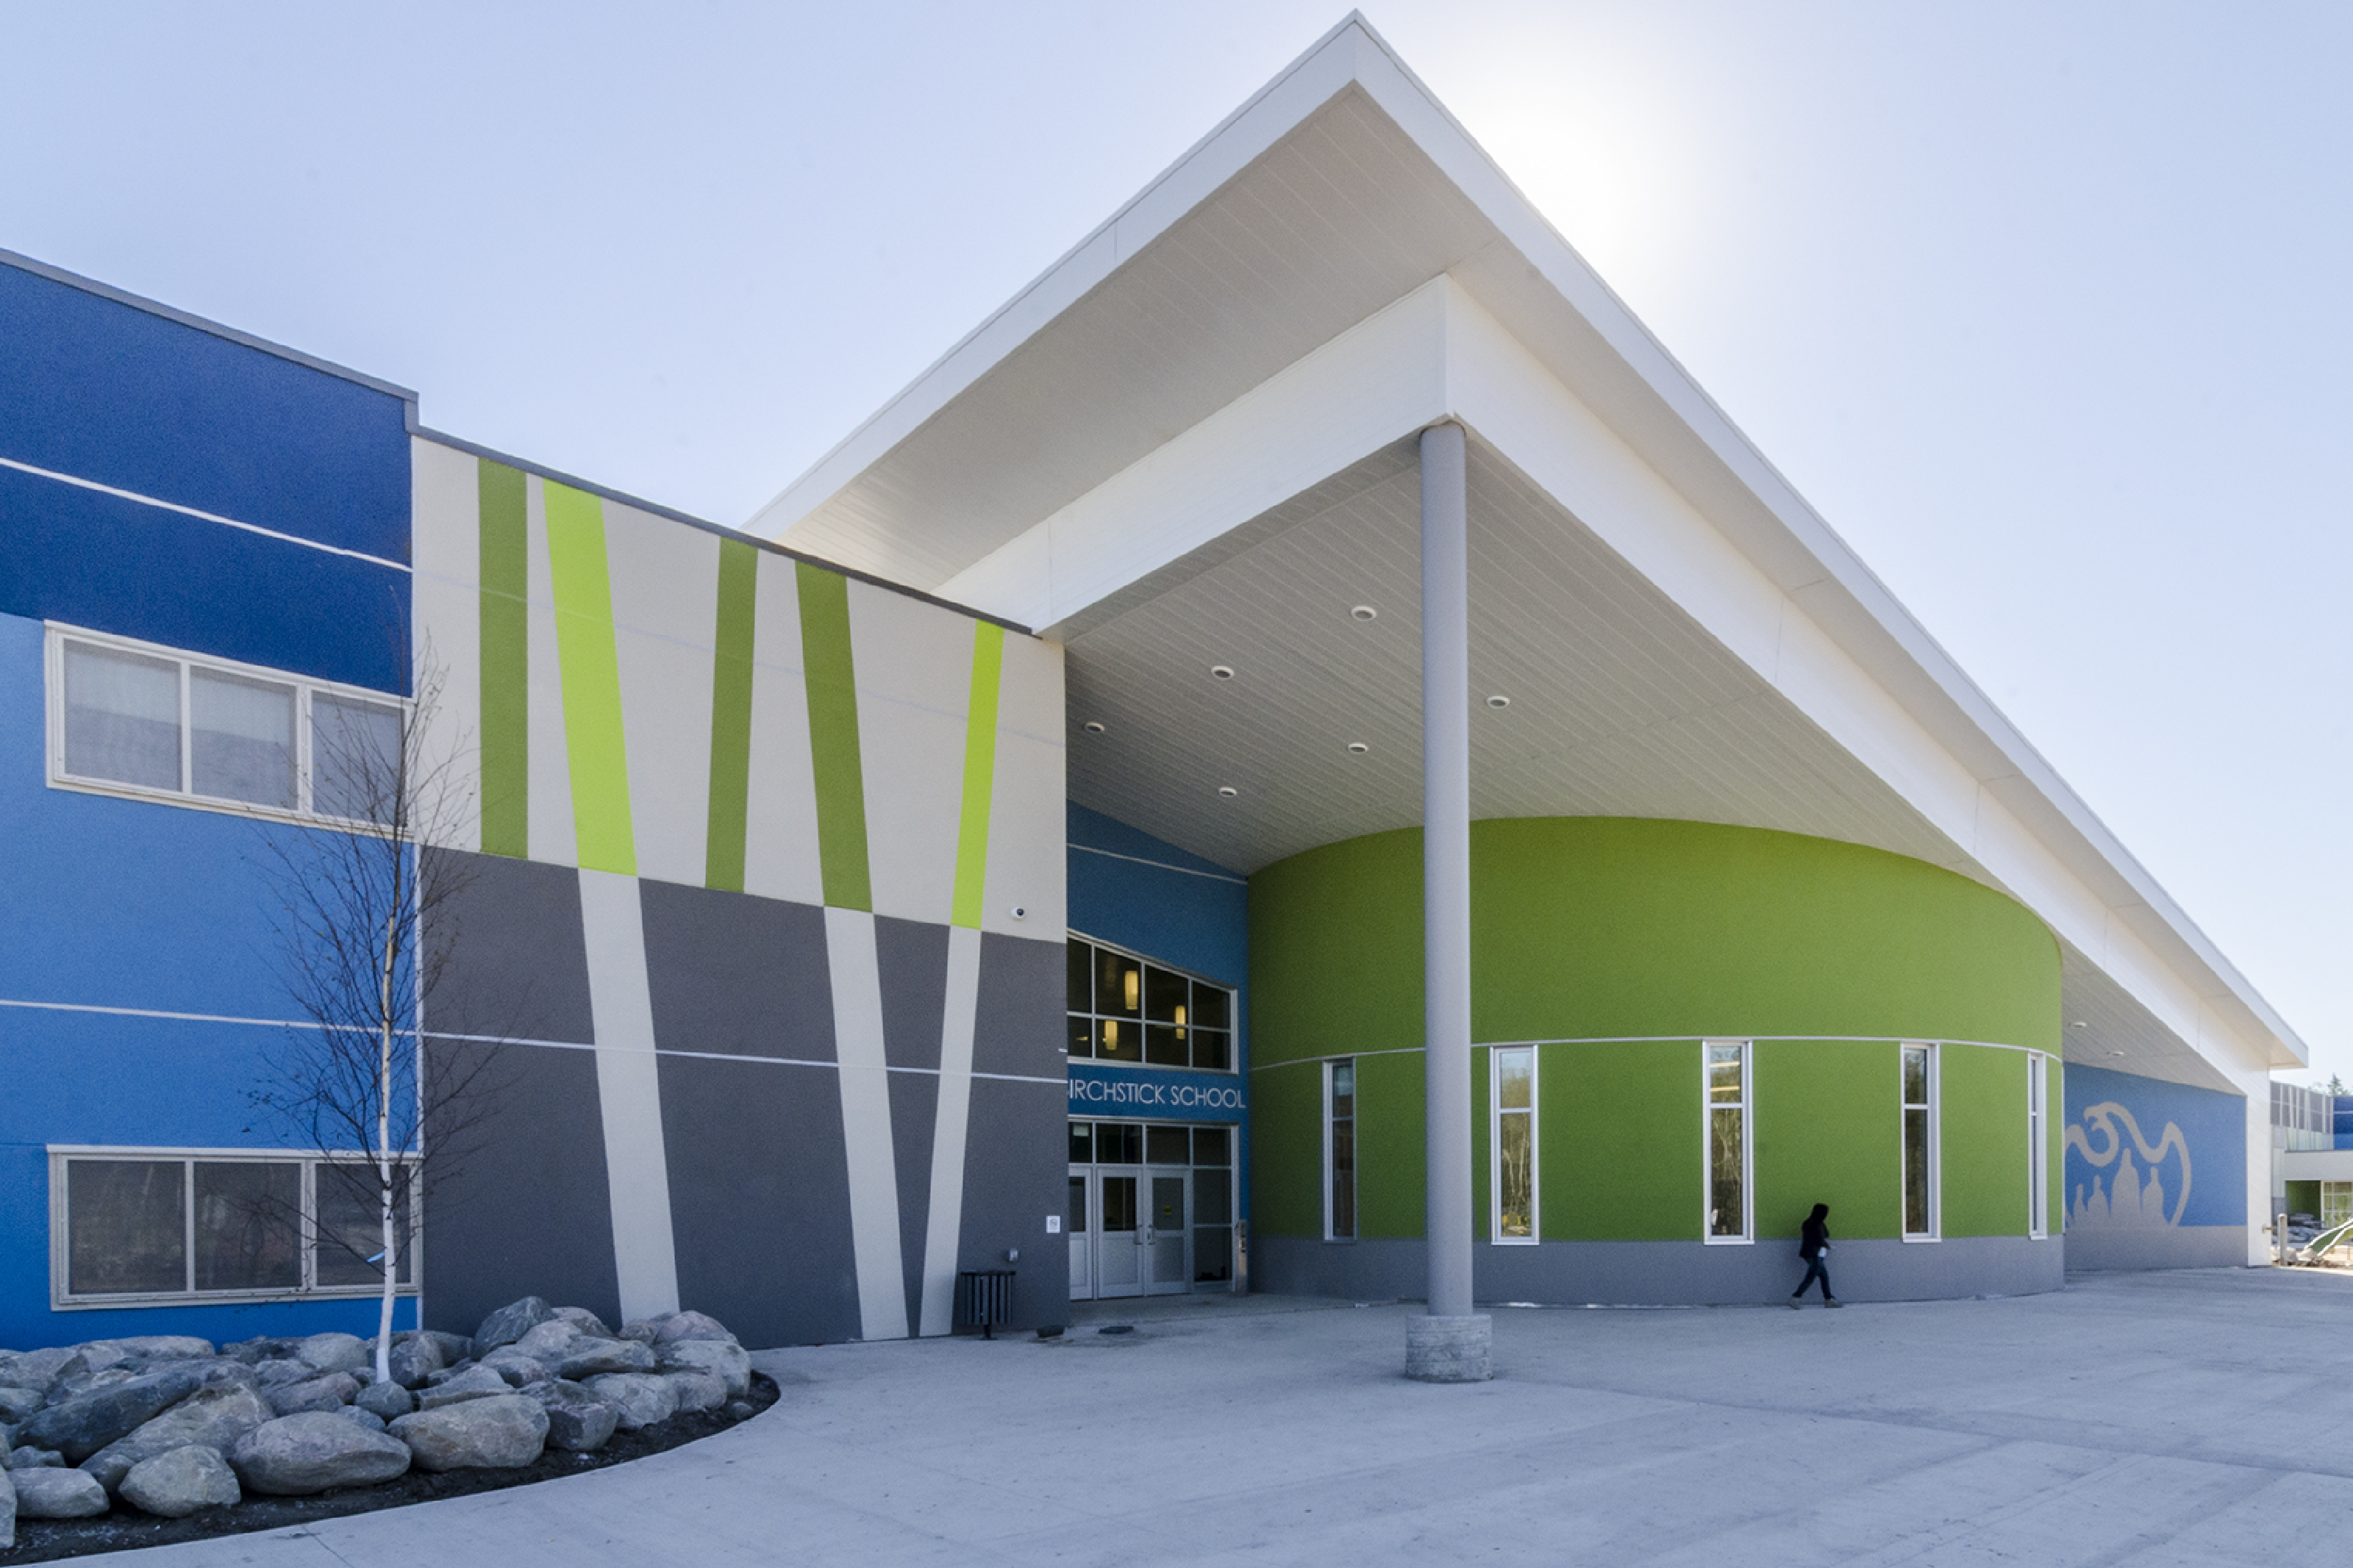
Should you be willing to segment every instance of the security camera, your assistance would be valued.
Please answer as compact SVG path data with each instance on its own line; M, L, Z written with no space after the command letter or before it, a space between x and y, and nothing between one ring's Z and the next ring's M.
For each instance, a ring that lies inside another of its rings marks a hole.
M1027 910L1025 906L1016 905L1011 908L1010 913L1012 919L1018 920L1026 919Z

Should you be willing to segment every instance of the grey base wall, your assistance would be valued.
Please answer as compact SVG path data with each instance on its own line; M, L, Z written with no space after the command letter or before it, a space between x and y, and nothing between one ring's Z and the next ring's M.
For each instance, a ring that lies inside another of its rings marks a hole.
M1742 1246L1712 1246L1696 1242L1549 1242L1522 1247L1474 1246L1474 1295L1480 1303L1647 1305L1762 1303L1784 1299L1804 1273L1793 1238L1777 1238ZM1935 1242L1835 1241L1828 1269L1839 1298L1854 1300L1929 1300L2036 1293L2063 1288L2067 1246L2058 1238L1959 1237ZM1252 1289L1362 1300L1421 1299L1425 1292L1423 1249L1419 1238L1330 1243L1306 1238L1260 1236L1252 1245Z
M2066 1239L2068 1269L2072 1272L2247 1266L2248 1240L2246 1228L2240 1226L2186 1226L2096 1228L2085 1226L2070 1230Z

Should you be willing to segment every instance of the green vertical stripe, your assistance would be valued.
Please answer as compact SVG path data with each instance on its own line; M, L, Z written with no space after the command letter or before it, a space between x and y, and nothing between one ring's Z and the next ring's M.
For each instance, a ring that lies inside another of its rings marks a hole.
M758 552L748 542L728 539L721 541L714 656L706 876L707 887L735 891L744 890L747 816L754 625Z
M801 625L824 900L828 906L865 910L872 908L846 577L803 563L795 563Z
M976 626L975 643L952 920L954 925L977 929L982 921L1004 636L1003 627L986 621Z
M544 482L543 489L578 862L583 868L634 876L636 870L631 813L604 519L599 498L552 482Z
M524 474L514 468L485 459L479 462L480 635L479 647L482 850L520 858L528 855L528 554Z

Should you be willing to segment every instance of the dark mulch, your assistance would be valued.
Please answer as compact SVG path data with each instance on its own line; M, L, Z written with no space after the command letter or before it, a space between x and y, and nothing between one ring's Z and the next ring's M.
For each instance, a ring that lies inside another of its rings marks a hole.
M723 1410L677 1415L657 1428L616 1433L601 1450L583 1455L550 1449L531 1466L511 1470L467 1470L435 1474L416 1470L381 1486L335 1489L306 1498L251 1497L235 1508L207 1510L178 1521L151 1517L122 1502L109 1515L79 1521L18 1520L16 1549L0 1551L0 1563L9 1565L304 1525L322 1520L500 1489L604 1468L682 1446L739 1424ZM775 1381L754 1372L748 1401L756 1413L771 1407L780 1395Z

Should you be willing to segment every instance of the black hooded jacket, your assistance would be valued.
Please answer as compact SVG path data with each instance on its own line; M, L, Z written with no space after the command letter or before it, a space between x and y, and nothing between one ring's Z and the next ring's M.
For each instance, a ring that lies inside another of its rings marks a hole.
M1810 1261L1818 1258L1827 1246L1829 1240L1826 1221L1828 1210L1826 1205L1816 1204L1811 1215L1802 1223L1799 1251L1800 1258Z

